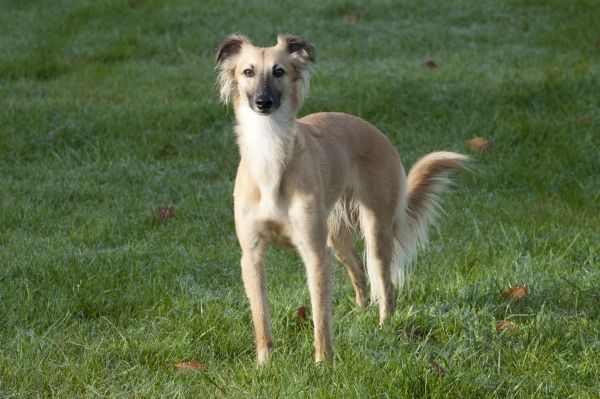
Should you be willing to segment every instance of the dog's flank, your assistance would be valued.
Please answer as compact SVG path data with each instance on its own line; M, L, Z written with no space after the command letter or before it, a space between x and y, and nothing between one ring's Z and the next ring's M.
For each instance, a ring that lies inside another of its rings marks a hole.
M234 190L234 203L236 230L242 251L242 278L251 307L256 337L258 362L263 363L268 359L272 344L266 292L266 280L263 261L268 245L290 245L297 249L306 267L313 314L316 361L330 360L332 355L331 316L331 271L329 249L346 265L353 285L357 304L364 308L369 300L365 267L354 246L354 238L359 229L365 241L367 270L371 288L371 301L379 303L380 324L390 316L395 304L395 289L400 289L405 281L407 267L414 259L418 246L426 242L428 224L432 223L438 207L437 197L447 185L446 172L463 167L467 157L449 152L436 152L423 157L406 176L397 153L386 137L367 121L342 113L316 113L297 120L296 115L306 94L315 53L313 46L303 39L292 35L279 36L277 45L269 48L259 48L252 45L246 36L236 35L227 38L217 49L221 101L234 105L237 122L236 130L241 157Z

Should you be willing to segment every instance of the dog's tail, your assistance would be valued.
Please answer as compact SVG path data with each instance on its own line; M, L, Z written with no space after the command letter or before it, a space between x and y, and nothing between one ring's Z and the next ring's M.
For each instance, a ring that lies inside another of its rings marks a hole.
M420 159L410 170L407 181L407 195L401 199L394 224L395 245L392 266L392 280L396 288L401 289L408 277L411 265L416 257L417 249L426 245L428 236L427 234L428 226L436 221L441 209L438 201L439 195L447 189L451 182L447 175L451 171L465 168L465 164L470 159L466 156L451 152L433 152Z

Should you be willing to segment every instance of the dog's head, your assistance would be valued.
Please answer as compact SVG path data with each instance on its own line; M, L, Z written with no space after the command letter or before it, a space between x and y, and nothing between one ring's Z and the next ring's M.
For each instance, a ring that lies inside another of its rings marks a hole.
M315 51L312 45L300 37L291 35L280 35L275 46L267 48L254 47L248 38L242 35L233 35L226 38L218 47L216 51L216 62L219 69L220 100L226 104L233 101L235 108L247 106L257 113L263 115L268 115L280 109L295 113L299 108L308 90L311 68L311 64L315 62Z

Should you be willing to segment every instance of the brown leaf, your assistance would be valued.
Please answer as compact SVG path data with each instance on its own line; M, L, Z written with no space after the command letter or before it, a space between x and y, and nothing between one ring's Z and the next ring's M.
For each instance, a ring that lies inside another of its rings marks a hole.
M307 321L306 312L306 308L303 304L302 306L298 308L297 313L301 323L301 325L305 325L306 321Z
M353 23L357 22L358 18L358 13L354 12L349 12L344 15L344 20L348 22Z
M173 218L175 214L175 207L173 206L164 206L157 208L155 211L154 220L157 222L164 222L169 220Z
M472 151L481 152L488 150L491 146L491 141L487 139L480 137L474 137L466 142L467 147Z
M550 206L551 205L547 202L542 202L544 203L540 203L536 204L536 209L542 211L548 209Z
M528 288L521 284L518 284L505 291L504 294L505 298L510 300L515 299L520 299L524 297L528 294Z
M433 60L428 60L424 62L423 66L424 66L430 69L434 69L438 67L438 64Z
M496 324L496 328L500 330L513 330L517 328L519 326L518 325L510 321L502 320L504 321L497 322Z
M598 39L595 43L596 48L599 48L600 50L600 39Z
M191 361L185 362L179 362L175 364L175 367L181 370L181 371L192 372L196 371L207 367L203 364L199 363L196 359L192 359Z
M413 340L422 340L426 338L431 331L418 328L406 328L405 330L405 334L408 339Z
M443 366L442 367L439 363L433 362L429 365L429 370L433 372L439 376L440 377L445 377L446 373L446 371Z
M586 126L590 124L592 122L592 118L590 114L584 114L577 119L577 124L580 126Z

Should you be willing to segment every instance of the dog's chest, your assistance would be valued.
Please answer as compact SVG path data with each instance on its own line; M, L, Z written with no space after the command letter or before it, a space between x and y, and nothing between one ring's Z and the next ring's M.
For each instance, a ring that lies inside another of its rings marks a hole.
M286 124L275 116L261 116L251 111L244 110L240 112L238 129L241 155L250 172L260 189L262 197L268 198L276 196L279 189L283 172L294 141L292 132L288 131Z
M290 155L293 151L295 139L295 133L293 125L278 114L267 116L259 115L243 106L238 112L238 124L237 129L239 136L239 143L242 160L260 193L258 202L252 206L249 216L261 235L269 242L276 245L291 246L291 227L287 213L288 203L281 190L283 176L289 160Z

